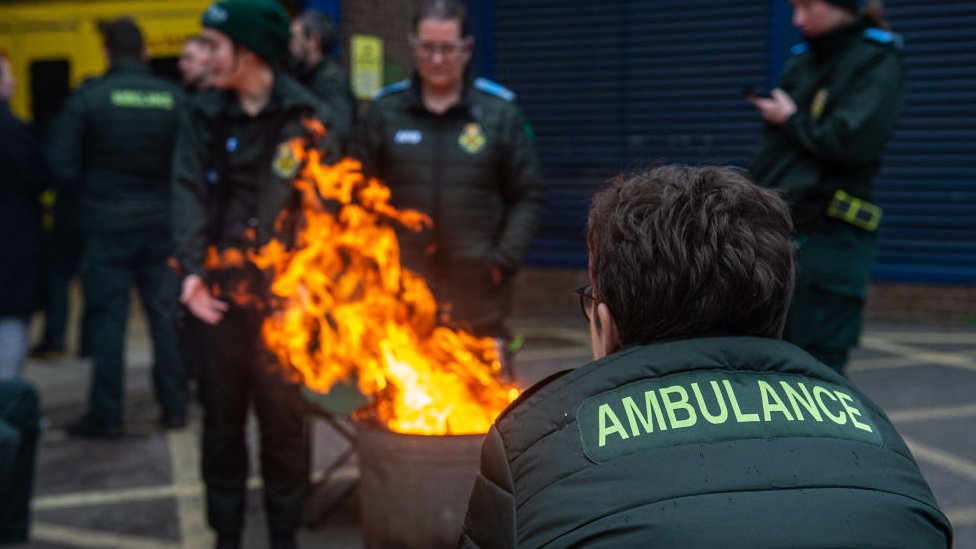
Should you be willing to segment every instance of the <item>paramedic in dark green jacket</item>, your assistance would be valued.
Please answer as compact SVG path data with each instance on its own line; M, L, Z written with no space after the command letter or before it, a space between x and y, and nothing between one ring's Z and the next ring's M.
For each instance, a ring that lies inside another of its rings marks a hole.
M792 227L786 203L730 168L667 166L614 180L594 197L587 227L590 284L578 290L590 333L594 362L555 375L527 390L498 418L483 442L480 471L471 496L461 546L493 548L521 547L814 548L826 547L947 548L951 542L951 528L906 446L883 412L844 378L792 344L780 340L793 283Z
M352 129L356 108L356 102L351 89L347 73L338 60L331 56L339 38L338 28L328 16L310 8L293 20L290 25L289 58L297 80L305 86L327 105L340 126L347 131Z
M183 427L187 420L187 382L179 354L176 330L178 281L166 262L172 251L170 232L170 182L172 156L178 117L184 101L181 87L153 75L145 63L146 55L141 32L132 19L121 18L102 24L105 51L111 66L105 75L86 84L69 98L65 111L54 129L50 145L51 165L63 186L78 193L85 241L81 268L85 299L87 329L94 361L88 412L68 429L70 434L87 437L116 437L122 434L124 395L124 347L131 286L136 286L149 323L154 355L153 384L162 411L161 420L166 427Z
M806 40L794 48L779 85L768 98L749 97L766 123L762 144L749 170L757 184L777 190L789 202L797 230L798 268L796 288L784 337L842 373L850 349L857 345L861 329L864 302L877 247L877 230L882 211L873 203L872 183L880 168L881 155L892 136L904 106L907 90L905 69L900 51L902 38L882 29L883 22L877 14L878 1L871 10L861 9L858 0L806 0L793 2L793 21Z
M421 210L433 218L434 227L419 234L404 230L399 232L403 265L424 276L440 306L441 322L482 336L504 339L507 335L504 323L510 307L511 280L524 259L536 230L544 197L543 182L530 127L508 90L486 79L468 80L466 71L474 41L468 34L465 8L454 0L423 1L415 18L411 43L417 70L413 78L380 91L364 118L358 142L365 172L386 182L392 190L392 202L396 207Z
M315 97L287 75L273 68L274 61L284 52L288 38L288 15L276 0L223 0L213 3L204 14L202 39L212 51L211 80L216 89L199 95L181 121L174 159L173 174L175 257L183 278L181 300L188 309L202 355L198 364L199 395L204 412L202 465L209 525L216 531L218 549L240 548L247 498L248 462L245 428L252 401L259 425L261 474L270 542L273 549L295 547L295 532L301 524L309 473L308 435L299 388L262 343L261 326L271 303L266 299L270 282L256 266L241 260L274 237L290 243L287 228L294 217L279 214L290 212L297 195L292 182L301 167L293 155L289 140L306 135L305 120L317 119L329 129L333 122ZM339 134L330 131L323 142L327 159L337 159Z

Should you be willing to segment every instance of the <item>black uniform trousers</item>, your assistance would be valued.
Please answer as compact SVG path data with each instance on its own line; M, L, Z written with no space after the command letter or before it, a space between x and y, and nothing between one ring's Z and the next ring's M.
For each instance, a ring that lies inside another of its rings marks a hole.
M304 402L301 398L298 384L289 380L262 343L260 332L263 315L251 308L243 308L233 304L220 323L214 326L208 325L191 316L189 323L199 340L198 390L204 413L203 458L203 477L205 482L208 521L219 536L237 537L243 527L248 463L245 429L250 404L253 400L260 431L260 467L263 480L265 511L271 536L291 534L301 525L309 478L309 439L306 427Z
M185 418L188 398L187 380L181 361L177 330L179 278L166 262L172 250L168 228L164 225L144 229L113 233L89 234L86 239L82 273L94 365L89 402L89 418L102 425L121 427L123 419L124 389L124 343L130 303L130 287L136 286L149 323L154 355L153 378L155 392L165 418Z
M857 346L862 329L864 308L872 269L877 251L877 234L860 229L838 220L826 219L813 228L800 233L794 241L798 247L796 283L782 338L798 346L843 375L851 348Z
M18 379L0 380L0 545L27 542L30 524L30 501L34 480L36 448L39 436L40 408L37 392L31 384Z

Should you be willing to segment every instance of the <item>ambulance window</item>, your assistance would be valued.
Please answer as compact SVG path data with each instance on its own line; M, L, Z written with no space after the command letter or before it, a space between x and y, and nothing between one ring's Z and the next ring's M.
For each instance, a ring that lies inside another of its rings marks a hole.
M69 78L70 70L70 63L64 59L53 60L33 61L30 66L30 92L32 116L36 124L43 128L52 116L59 111L70 92Z
M152 71L156 75L176 82L180 82L180 75L178 69L178 57L173 56L171 57L157 57L151 58L149 63Z

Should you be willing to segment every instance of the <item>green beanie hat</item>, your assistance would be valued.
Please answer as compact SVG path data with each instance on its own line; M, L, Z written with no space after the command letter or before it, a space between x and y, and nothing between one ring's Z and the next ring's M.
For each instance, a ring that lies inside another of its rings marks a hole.
M286 49L289 38L289 16L282 6L275 0L219 0L211 5L204 13L202 19L203 26L222 32L230 37L234 42L245 46L270 64Z
M828 3L835 5L839 7L847 9L853 12L856 12L862 8L864 4L863 0L827 0Z

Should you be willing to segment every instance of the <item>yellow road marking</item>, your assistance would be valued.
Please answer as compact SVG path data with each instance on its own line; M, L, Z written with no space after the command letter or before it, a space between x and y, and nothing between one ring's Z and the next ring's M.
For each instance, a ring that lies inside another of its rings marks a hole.
M891 342L877 336L865 336L862 340L862 346L879 351L897 355L915 360L921 365L934 364L958 368L971 371L976 371L976 361L959 354L926 351L907 345Z
M976 525L976 507L963 507L945 510L945 513L954 527L967 526Z
M971 405L949 406L944 407L922 408L897 411L888 413L888 417L894 422L901 423L916 421L940 419L957 419L976 415L976 404Z
M912 439L904 438L913 454L919 460L940 467L942 469L966 478L971 481L976 482L976 462L970 460L936 448L918 442Z
M197 440L192 429L183 429L179 431L172 431L167 435L170 461L177 497L177 514L181 540L185 549L202 549L213 546L212 535L205 521L205 507L202 495L200 472L200 459Z
M192 496L201 494L201 486L178 487L170 485L156 486L107 490L97 490L57 495L34 497L33 508L36 512L57 509L150 500L163 499L182 495Z
M953 332L949 333L931 332L896 332L870 331L870 335L905 344L962 345L973 344L976 349L976 331L968 332Z
M198 484L184 486L166 485L106 490L95 490L56 495L40 496L34 498L32 505L33 511L43 511L75 507L81 507L137 501L155 500L176 497L202 497L203 491L202 484ZM247 484L249 489L257 489L262 487L261 479L256 477L250 477Z
M894 356L883 357L862 359L857 359L853 360L848 368L848 371L865 371L915 367L919 366L919 362L912 357Z
M359 479L360 475L360 470L358 465L346 465L336 469L328 478L329 481L342 480L352 480ZM319 470L311 472L311 483L317 483L325 480L324 471Z
M71 547L98 548L113 547L131 549L181 549L182 545L177 542L171 542L138 536L89 530L52 524L44 522L35 522L31 530L31 535L34 540L63 545Z

